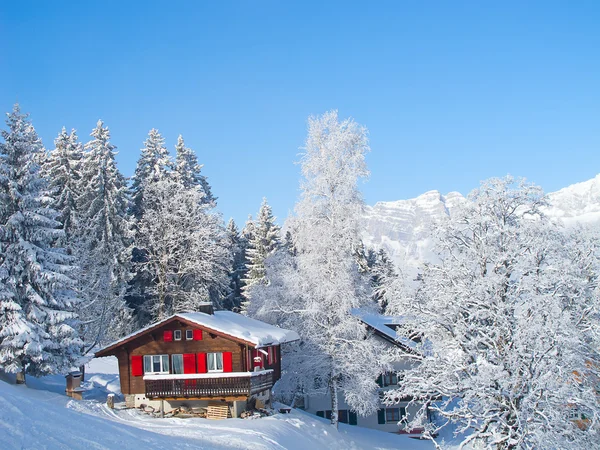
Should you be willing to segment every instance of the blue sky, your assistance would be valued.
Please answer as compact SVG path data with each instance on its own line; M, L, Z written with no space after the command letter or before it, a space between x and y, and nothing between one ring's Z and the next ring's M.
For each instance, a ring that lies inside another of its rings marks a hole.
M179 132L196 152L219 200L218 210L242 224L249 213L255 213L265 195L282 223L298 199L299 168L295 163L306 134L306 117L337 108L342 117L351 116L369 129L372 151L367 158L372 178L362 187L367 202L411 198L431 189L467 193L485 178L510 174L526 177L549 191L594 177L600 170L600 1L486 2L439 1L317 2L252 1L234 2L66 2L19 1L0 4L0 108L7 112L16 100L28 111L47 148L62 127L75 128L84 142L99 117L110 127L122 172L130 177L149 128L157 127L172 151Z

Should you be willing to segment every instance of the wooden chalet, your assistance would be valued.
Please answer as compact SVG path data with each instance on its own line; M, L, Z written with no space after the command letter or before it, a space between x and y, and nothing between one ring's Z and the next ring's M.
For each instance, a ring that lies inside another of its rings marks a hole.
M115 342L95 353L95 357L114 355L118 358L121 392L125 395L127 406L138 407L142 404L174 408L183 403L201 406L218 402L225 402L232 406L232 416L236 417L245 409L247 401L252 397L270 396L270 390L281 374L281 344L300 339L297 334L230 311L213 311L211 305L204 305L201 312L179 313L151 325Z

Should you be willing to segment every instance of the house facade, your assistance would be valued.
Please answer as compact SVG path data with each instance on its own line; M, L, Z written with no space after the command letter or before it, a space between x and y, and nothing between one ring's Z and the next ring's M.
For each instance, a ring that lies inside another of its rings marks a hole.
M422 430L411 430L407 433L399 424L409 415L415 414L420 406L408 404L410 399L399 399L394 405L385 405L381 400L377 412L366 417L360 416L353 412L344 400L344 396L342 392L338 396L339 411L338 416L340 422L393 433L421 435ZM363 322L376 338L388 345L399 347L407 354L414 351L417 343L410 341L397 339L396 327L404 320L399 317L391 317L354 310L353 314ZM400 358L393 365L393 371L379 375L377 382L379 386L380 398L383 398L384 392L396 388L398 383L397 373L408 368L411 363L411 358ZM331 418L331 395L320 395L318 396L305 396L303 409L308 412L324 418Z
M158 408L171 409L185 404L189 406L205 406L216 403L229 404L232 417L237 417L246 407L247 402L253 397L263 402L269 401L272 386L281 377L281 344L299 339L295 332L283 329L228 311L213 311L212 306L207 304L198 312L176 314L142 329L109 345L95 353L95 357L116 356L118 360L121 390L129 407L137 407L144 404Z

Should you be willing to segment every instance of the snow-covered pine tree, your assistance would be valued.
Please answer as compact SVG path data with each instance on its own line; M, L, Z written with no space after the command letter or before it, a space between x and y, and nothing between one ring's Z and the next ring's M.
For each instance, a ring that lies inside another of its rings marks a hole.
M130 192L131 202L130 213L132 217L133 241L132 259L134 270L127 294L128 303L134 308L137 321L141 324L146 322L149 318L146 313L144 305L150 301L148 290L152 289L152 280L148 278L149 274L138 270L142 266L138 264L144 261L146 251L141 244L142 238L139 234L138 222L143 215L147 202L144 197L145 190L150 185L168 178L172 176L173 164L163 138L157 129L151 129L141 151L134 174Z
M241 291L242 287L242 276L245 267L244 248L241 235L233 219L230 219L226 228L228 243L232 256L232 265L229 276L230 278L230 293L224 305L225 308L230 310L239 311L243 300Z
M590 448L596 446L600 408L597 387L600 359L597 345L599 300L596 290L598 276L597 241L575 238L543 215L544 197L540 188L507 177L485 181L451 217L436 226L436 248L440 263L425 266L416 298L397 297L398 305L390 305L398 311L409 312L413 319L398 331L401 335L420 334L423 348L420 364L399 374L398 388L387 393L386 400L411 396L423 407L406 427L425 426L425 436L432 437L443 426L452 424L465 443L475 448L520 449ZM571 418L587 416L586 425L580 426ZM426 420L432 410L440 422Z
M242 304L243 310L246 310L251 299L250 289L254 284L267 282L264 264L266 258L275 252L280 244L280 228L275 222L275 218L272 213L272 209L268 204L264 197L256 219L253 223L252 232L247 243L245 254L245 258L246 272L244 280L244 286L242 290L245 301Z
M129 201L126 179L118 170L115 159L115 147L110 141L109 130L100 119L91 134L92 140L86 144L81 173L81 194L78 201L81 218L81 224L78 231L81 244L79 251L79 259L81 267L80 285L85 301L79 310L79 314L82 319L81 335L88 350L95 346L117 338L128 332L132 324L131 310L127 307L124 297L130 274L131 242L130 219L128 215Z
M73 270L72 259L59 249L51 247L63 233L57 220L58 213L48 206L46 181L41 177L38 162L44 150L41 142L27 116L15 105L7 120L8 131L1 131L4 142L0 144L0 370L11 373L17 373L17 382L25 383L25 373L38 376L67 370L75 364L80 355L81 343L74 328L78 322L73 311L78 302L73 290L75 282L69 277Z
M332 424L338 424L338 393L342 392L349 405L361 415L373 412L378 406L376 377L390 367L386 351L380 347L351 312L353 308L374 308L370 295L368 277L360 274L354 252L360 244L361 220L363 202L357 186L360 179L368 175L364 156L369 148L365 129L351 120L339 121L335 111L309 120L309 130L302 162L301 200L296 206L296 217L289 219L297 256L282 248L266 261L268 285L256 283L250 291L253 299L248 310L249 315L295 330L301 335L302 343L291 347L283 360L286 367L279 387L283 392L299 390L306 395L331 395Z
M214 206L217 199L213 196L211 188L206 177L200 173L203 166L198 163L197 157L193 150L185 146L183 136L179 135L176 147L176 156L174 172L175 180L181 184L187 189L197 187L204 195L202 198L204 202Z
M81 181L81 167L83 155L83 148L74 129L68 134L64 126L55 141L55 149L51 151L44 161L43 173L47 180L51 195L54 199L53 207L59 214L58 218L65 233L61 245L72 251L72 247L78 245L74 242L76 238L75 233L79 221L77 199L80 195Z
M228 295L229 283L228 274L231 262L226 233L220 215L209 211L210 205L202 201L203 193L196 189L186 189L174 180L168 178L146 186L144 212L138 223L138 245L145 250L144 258L136 263L138 273L145 273L151 282L147 290L148 295L145 306L153 319L160 320L176 312L197 310L199 303L211 300L219 307L222 300Z
M144 201L144 190L148 184L162 180L169 176L170 172L173 167L164 139L157 129L152 128L149 132L148 137L144 142L144 146L141 150L141 154L138 160L134 175L131 189L132 207L131 213L135 219L139 219L143 215Z
M369 257L370 265L369 271L371 276L371 283L373 290L373 300L378 304L380 313L385 314L388 307L387 285L399 276L397 269L385 250L382 248L376 252L372 252Z

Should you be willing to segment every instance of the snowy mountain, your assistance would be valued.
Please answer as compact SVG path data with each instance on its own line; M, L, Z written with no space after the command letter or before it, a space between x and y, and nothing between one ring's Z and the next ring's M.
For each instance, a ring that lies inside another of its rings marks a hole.
M579 223L589 223L600 222L600 173L596 177L590 180L572 185L550 194L549 195L551 206L547 212L551 216L563 219L566 224Z
M425 193L413 199L377 203L373 206L368 206L365 213L366 230L364 238L366 245L385 248L393 259L404 266L416 266L423 261L430 261L432 257L430 250L430 230L432 222L446 215L452 214L452 209L465 200L465 196L457 192L451 192L445 195L436 190ZM549 216L559 218L567 224L600 222L600 174L593 179L564 188L548 195L551 206L545 211Z

